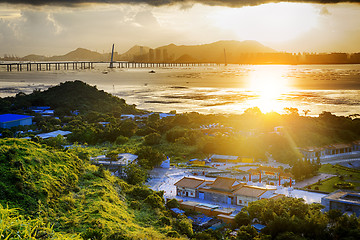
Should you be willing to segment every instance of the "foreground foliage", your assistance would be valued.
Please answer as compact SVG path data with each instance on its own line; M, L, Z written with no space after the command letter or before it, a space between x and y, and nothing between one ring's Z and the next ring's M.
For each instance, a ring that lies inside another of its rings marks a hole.
M157 193L141 185L137 186L131 185L111 175L108 171L101 167L97 167L89 163L82 149L76 149L66 152L56 150L27 140L9 139L0 139L0 182L1 186L0 203L3 209L8 205L11 209L5 210L12 212L13 219L23 220L25 216L35 220L30 220L18 230L25 236L37 237L34 229L44 229L49 232L46 238L57 237L56 233L79 237L86 239L168 239L167 233L176 231L178 237L183 234L165 208L161 192ZM15 213L11 208L19 208ZM162 218L170 219L162 223ZM76 153L84 158L79 158Z

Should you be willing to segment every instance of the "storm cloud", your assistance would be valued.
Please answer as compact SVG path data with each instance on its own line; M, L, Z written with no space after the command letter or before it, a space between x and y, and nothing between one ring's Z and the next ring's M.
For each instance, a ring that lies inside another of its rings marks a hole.
M90 4L94 3L103 4L147 4L153 6L158 6L178 4L195 3L199 3L212 6L224 6L233 7L252 6L259 5L267 3L292 2L299 3L316 3L323 4L342 3L346 2L351 3L360 3L360 0L0 0L0 3L17 4L21 4L37 6L50 5L62 6L77 7L83 4Z

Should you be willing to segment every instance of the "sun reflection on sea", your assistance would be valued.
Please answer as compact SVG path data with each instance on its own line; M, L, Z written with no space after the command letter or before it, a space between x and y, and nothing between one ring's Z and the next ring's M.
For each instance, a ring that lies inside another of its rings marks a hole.
M286 107L281 99L281 95L289 91L290 89L288 84L288 80L285 76L288 66L274 66L271 65L267 66L263 66L255 71L251 72L248 79L248 85L247 89L254 92L258 96L249 103L252 107L257 107L264 113L275 111L280 113Z

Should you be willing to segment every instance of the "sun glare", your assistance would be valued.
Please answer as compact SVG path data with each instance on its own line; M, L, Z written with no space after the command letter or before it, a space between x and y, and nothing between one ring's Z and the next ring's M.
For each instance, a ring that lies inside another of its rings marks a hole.
M218 7L217 11L212 14L213 24L218 27L224 29L234 32L240 40L255 40L263 42L281 42L292 39L308 31L318 24L318 10L313 5L309 4L283 3L271 3L257 6L238 8L234 8Z
M284 76L287 66L274 66L270 65L268 66L262 66L262 68L255 71L250 74L248 84L248 89L254 92L258 97L252 101L252 105L257 106L264 113L273 111L277 112L281 112L284 107L279 99L283 93L289 90L288 84L286 79Z

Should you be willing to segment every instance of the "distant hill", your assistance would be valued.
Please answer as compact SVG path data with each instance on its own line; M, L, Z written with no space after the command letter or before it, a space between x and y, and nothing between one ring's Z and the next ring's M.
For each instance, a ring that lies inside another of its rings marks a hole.
M47 60L47 57L46 56L31 54L32 55L28 55L22 58L23 61L43 61Z
M150 52L151 48L144 46L134 46L124 53L120 54L116 52L114 54L114 60L133 61L164 61L169 62L173 61L180 62L189 62L193 61L204 62L224 62L224 50L225 48L228 63L234 63L238 62L241 54L264 53L275 53L275 50L265 46L256 41L239 41L229 40L227 41L220 41L208 44L196 45L179 45L171 44L154 49L152 49L152 57ZM64 55L48 57L33 54L24 57L20 60L27 61L109 61L111 53L106 53L102 54L97 52L82 48L79 48Z
M146 56L150 53L149 52L150 48L145 46L140 46L136 45L134 46L124 53L119 55L116 59L117 60L135 60L137 57Z
M51 61L55 60L64 61L82 61L80 60L86 61L84 60L91 61L99 61L104 59L104 55L97 52L88 50L83 48L77 48L77 49L66 54L61 56L54 56L47 59L47 60Z
M172 44L158 48L162 51L167 51L167 54L174 59L178 59L183 55L188 55L202 62L224 62L224 49L226 52L227 62L236 62L238 59L240 54L249 53L271 53L276 52L275 50L265 46L255 41L219 41L214 43L199 45L195 45L191 46L183 45L179 46Z

